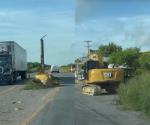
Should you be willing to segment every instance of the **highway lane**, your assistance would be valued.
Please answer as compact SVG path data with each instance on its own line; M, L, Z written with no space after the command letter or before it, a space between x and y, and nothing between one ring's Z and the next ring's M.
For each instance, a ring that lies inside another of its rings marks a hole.
M131 125L150 125L150 121L148 119L136 112L123 110L118 106L114 105L114 100L118 97L115 95L111 95L91 96L83 95L80 91L80 86L74 84L74 79L73 74L66 74L62 74L56 75L54 76L58 76L62 79L64 84L62 86L58 94L38 115L34 118L30 124L31 125Z
M74 89L74 75L69 73L63 73L59 74L52 74L55 76L60 77L58 78L62 79L63 83L61 86L61 89L58 96L54 98L54 100L48 104L42 112L34 119L33 120L30 124L33 125L66 125L73 125L74 121L74 105L75 99L74 94L75 96Z

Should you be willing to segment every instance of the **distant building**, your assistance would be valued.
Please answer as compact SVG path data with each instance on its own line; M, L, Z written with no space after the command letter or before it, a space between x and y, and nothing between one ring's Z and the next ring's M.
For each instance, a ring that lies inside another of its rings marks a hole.
M102 57L102 61L107 63L108 62L109 62L110 57Z

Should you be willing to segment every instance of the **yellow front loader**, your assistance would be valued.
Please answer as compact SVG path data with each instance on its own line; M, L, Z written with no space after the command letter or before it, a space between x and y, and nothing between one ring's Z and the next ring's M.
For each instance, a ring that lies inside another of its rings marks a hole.
M49 82L50 77L48 73L42 72L38 72L40 73L36 74L35 79L40 80L43 85L47 85L48 80Z

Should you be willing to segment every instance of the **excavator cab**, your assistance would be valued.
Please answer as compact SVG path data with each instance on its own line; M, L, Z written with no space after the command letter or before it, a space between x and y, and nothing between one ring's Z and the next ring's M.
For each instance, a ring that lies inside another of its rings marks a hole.
M100 65L99 61L93 60L87 60L89 61L85 62L84 67L84 76L85 80L89 80L89 72L88 74L89 70L97 69L104 68L106 68L104 66L100 66Z

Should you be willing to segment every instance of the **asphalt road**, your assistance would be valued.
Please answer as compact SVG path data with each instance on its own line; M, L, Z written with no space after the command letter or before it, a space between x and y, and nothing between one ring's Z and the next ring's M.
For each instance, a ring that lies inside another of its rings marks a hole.
M61 78L63 82L63 85L62 85L58 94L53 100L53 101L49 102L46 106L30 123L30 125L150 125L150 121L146 117L141 114L137 112L123 110L121 107L114 104L115 100L117 97L117 95L112 95L90 96L81 94L80 90L80 86L74 84L74 79L73 74L68 74L65 73L61 74L54 74L57 76Z

